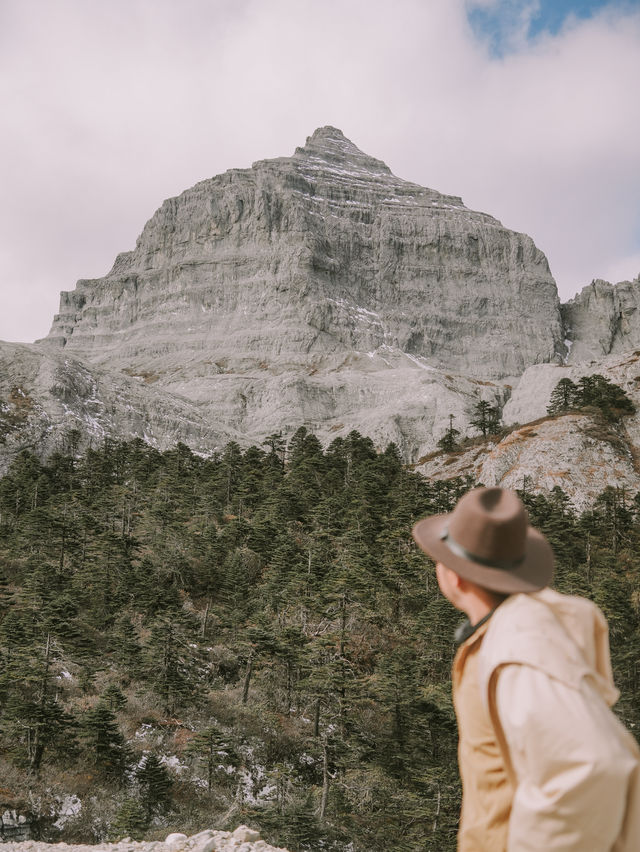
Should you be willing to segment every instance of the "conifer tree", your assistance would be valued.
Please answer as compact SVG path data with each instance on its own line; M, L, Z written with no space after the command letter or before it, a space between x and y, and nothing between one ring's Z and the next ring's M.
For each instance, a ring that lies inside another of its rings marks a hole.
M102 773L107 777L116 781L121 782L131 759L124 737L119 728L115 714L102 700L93 708L86 712L82 721L82 735L90 762Z
M129 837L135 841L140 841L144 839L145 833L149 825L149 816L143 803L134 798L127 798L121 805L117 811L109 832L111 837L114 842L120 841L123 837Z
M128 614L122 613L116 620L109 637L109 646L116 662L129 677L134 676L138 673L141 662L141 648L136 630Z
M469 423L480 432L485 437L490 434L495 434L499 431L500 425L500 413L497 407L484 400L481 400L474 406L472 418Z
M171 800L171 778L168 771L156 754L148 753L144 757L135 771L135 777L140 787L141 795L141 802L146 812L148 820L156 813L164 812L169 808Z
M231 737L225 734L218 725L212 724L198 732L190 739L185 749L185 754L193 758L197 764L203 767L206 773L207 787L208 792L211 793L213 788L213 780L219 766L238 766L240 761L239 755Z
M112 683L103 691L102 699L107 706L114 712L116 713L123 710L127 704L127 699L120 688L116 684Z
M52 636L48 634L44 637L38 636L32 644L14 648L12 654L4 657L1 684L6 697L6 703L2 710L2 731L9 744L9 750L15 762L26 768L31 775L38 775L46 756L53 750L60 754L71 753L74 747L73 720L59 701L55 681L59 665L60 650Z
M568 378L563 378L557 384L551 394L547 411L548 414L553 416L564 413L574 408L579 407L581 398L579 390L575 383Z
M631 400L622 388L601 375L597 374L591 376L591 403L599 408L607 420L614 421L618 420L623 416L635 412L635 407Z
M597 403L597 381L595 376L587 375L582 377L578 380L577 389L577 398L580 409Z
M454 417L451 413L449 416L449 426L443 436L437 441L437 446L445 452L451 452L458 448L457 440L460 434L460 431L453 427L453 421Z
M10 588L8 580L5 574L0 569L0 626L11 606L13 597L13 593Z
M268 435L262 443L263 446L267 446L270 452L268 458L269 463L279 467L283 467L286 453L286 443L281 432Z
M235 442L230 442L225 448L222 454L220 462L220 467L223 474L224 488L224 495L225 505L228 509L232 508L232 500L235 494L235 490L238 482L242 464L242 452L240 446Z
M145 675L162 700L162 706L165 713L173 715L177 707L189 696L191 701L195 700L202 685L195 676L198 659L196 637L196 625L185 616L179 617L177 613L172 616L158 616L151 625L151 633L145 644L144 655L144 671Z

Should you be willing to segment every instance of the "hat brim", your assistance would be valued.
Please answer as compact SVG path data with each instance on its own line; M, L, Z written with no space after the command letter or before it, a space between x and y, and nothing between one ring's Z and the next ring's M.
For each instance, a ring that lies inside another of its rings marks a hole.
M460 576L482 587L493 591L507 594L536 591L548 585L553 577L554 556L551 546L543 535L531 526L527 528L525 551L525 558L515 568L508 570L487 567L458 555L451 550L441 535L447 527L451 514L442 514L423 519L415 524L412 531L413 537L419 547L435 561L443 564Z

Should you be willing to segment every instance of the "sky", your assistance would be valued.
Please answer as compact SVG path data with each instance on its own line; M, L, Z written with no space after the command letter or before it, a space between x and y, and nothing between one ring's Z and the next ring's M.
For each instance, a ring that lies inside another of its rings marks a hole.
M131 250L144 225L164 199L229 168L243 168L262 158L291 155L318 126L336 125L363 151L385 161L397 176L461 198L468 207L494 215L507 227L529 234L547 256L563 302L597 277L614 282L637 277L640 267L640 0L241 0L0 0L0 340L28 342L47 335L62 290L73 290L77 279L105 276L118 252Z

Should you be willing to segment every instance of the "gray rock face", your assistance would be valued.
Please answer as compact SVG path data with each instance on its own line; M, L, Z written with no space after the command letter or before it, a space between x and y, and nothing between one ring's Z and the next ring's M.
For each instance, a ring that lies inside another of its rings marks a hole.
M33 345L0 343L0 475L5 472L14 457L24 448L43 457L64 448L73 429L79 432L78 450L101 443L105 438L128 439L139 437L160 449L168 448L181 441L202 452L209 452L238 436L226 430L217 428L205 420L194 405L122 374L87 365L64 353L48 353Z
M79 450L108 438L140 438L163 450L181 441L206 454L234 439L242 444L259 443L270 433L281 430L286 438L304 423L326 443L355 429L371 437L381 449L394 440L409 461L433 449L437 440L446 431L451 413L462 432L474 406L480 398L502 405L507 392L501 385L448 374L426 366L419 359L389 350L378 356L353 356L340 366L315 375L287 372L266 378L259 370L230 378L226 408L221 407L216 418L206 414L207 409L158 387L149 374L131 376L78 360L62 351L44 351L38 346L0 343L0 475L19 451L26 448L43 457L64 447L71 429L81 433ZM241 423L242 432L221 425L227 422Z
M432 366L487 379L519 374L530 364L550 361L564 352L557 291L545 257L527 236L507 230L493 217L468 210L459 200L396 178L383 163L362 153L334 127L318 129L292 157L258 162L249 170L233 170L203 182L164 203L145 226L134 251L119 255L106 278L79 281L74 291L62 294L59 314L45 343L60 346L94 363L157 373L159 383L201 403L218 395L216 387L230 384L219 376L258 367L276 373L301 366L315 368L319 359L355 352L375 352L386 346L423 358Z
M602 280L595 280L561 308L569 350L567 362L573 364L600 359L604 356L625 352L640 346L640 276L633 281L625 281L614 285Z

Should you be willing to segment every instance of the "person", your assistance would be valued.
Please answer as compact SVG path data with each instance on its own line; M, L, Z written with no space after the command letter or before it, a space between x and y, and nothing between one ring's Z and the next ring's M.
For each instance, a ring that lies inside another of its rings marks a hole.
M468 617L461 630L452 675L454 704L459 730L458 758L462 785L462 804L458 834L459 852L552 852L628 852L640 850L640 751L635 740L610 709L617 699L610 662L607 623L601 611L588 599L560 594L548 588L553 574L554 553L545 537L530 525L524 505L514 492L498 488L477 488L464 495L450 513L421 519L412 530L417 545L435 561L439 588L446 598Z

